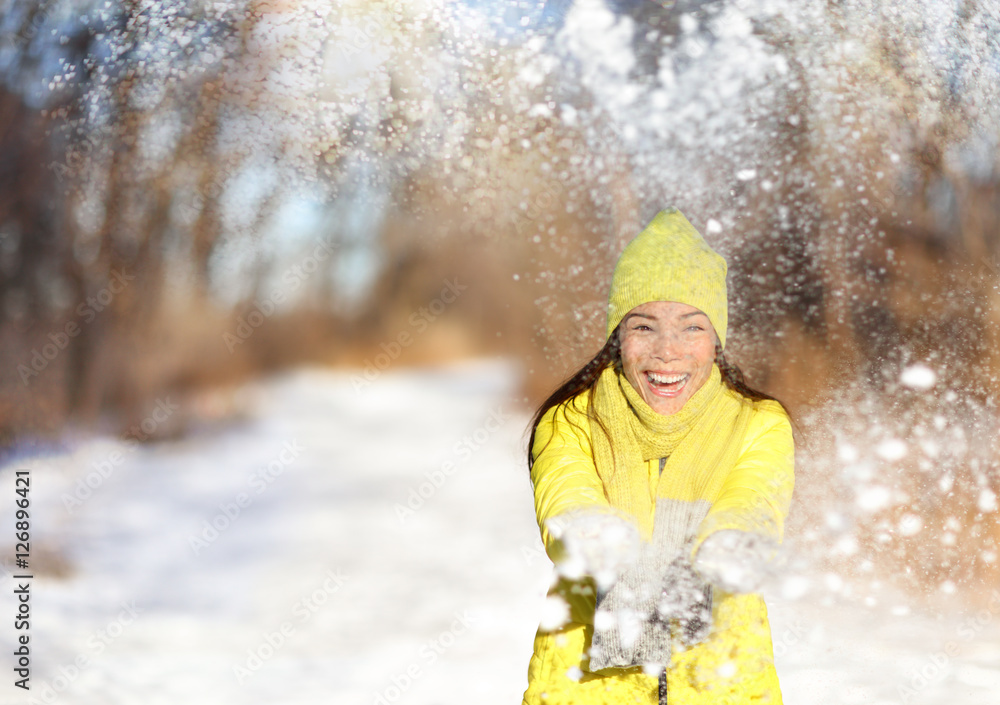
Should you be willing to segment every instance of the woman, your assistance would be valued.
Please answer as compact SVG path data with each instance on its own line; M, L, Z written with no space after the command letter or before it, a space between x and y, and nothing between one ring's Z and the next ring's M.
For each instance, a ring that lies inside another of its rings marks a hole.
M545 545L561 576L550 592L550 600L565 600L565 615L560 624L543 623L535 639L524 705L574 703L781 704L766 609L755 591L780 540L793 488L793 442L788 416L777 400L747 387L738 369L723 359L727 328L726 264L677 209L669 209L660 213L625 249L612 276L605 348L540 406L533 421L529 457L537 517Z

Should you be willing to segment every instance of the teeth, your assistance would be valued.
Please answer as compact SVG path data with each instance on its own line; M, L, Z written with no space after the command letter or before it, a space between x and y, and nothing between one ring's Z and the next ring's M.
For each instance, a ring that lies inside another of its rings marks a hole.
M687 378L687 374L668 375L649 372L647 372L648 377L652 382L660 384L671 384L679 382Z

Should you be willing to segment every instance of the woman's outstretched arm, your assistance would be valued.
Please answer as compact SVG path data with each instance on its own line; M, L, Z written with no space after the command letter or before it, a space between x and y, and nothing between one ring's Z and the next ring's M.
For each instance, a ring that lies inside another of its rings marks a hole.
M719 497L701 524L692 549L695 566L711 581L736 591L754 590L763 566L775 553L781 541L794 487L794 448L791 425L785 412L776 402L759 402L760 409L751 422L741 454L734 468L726 479Z
M546 550L553 561L558 562L562 557L561 542L553 536L546 524L551 520L571 513L592 512L612 512L598 475L592 453L588 419L584 406L585 402L578 397L564 404L552 408L539 420L532 450L535 461L531 471L536 515Z

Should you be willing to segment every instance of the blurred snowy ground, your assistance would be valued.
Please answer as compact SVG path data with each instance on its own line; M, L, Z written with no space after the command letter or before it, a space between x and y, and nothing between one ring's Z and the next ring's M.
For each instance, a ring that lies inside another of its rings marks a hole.
M227 430L130 450L114 439L89 440L69 452L18 460L0 473L0 522L13 542L14 468L32 469L32 549L62 551L72 567L68 577L39 576L32 582L31 691L27 694L12 686L14 586L6 574L0 581L1 703L130 704L258 703L395 704L517 703L526 684L525 672L551 568L541 550L522 453L526 413L515 412L516 368L505 362L481 361L441 368L383 373L368 385L349 372L302 370L253 385L240 397L252 401L245 423ZM807 593L795 600L768 594L782 688L788 705L1000 702L1000 597L988 609L943 619L911 613L880 613L852 606L821 606ZM67 501L97 465L114 470L68 512Z

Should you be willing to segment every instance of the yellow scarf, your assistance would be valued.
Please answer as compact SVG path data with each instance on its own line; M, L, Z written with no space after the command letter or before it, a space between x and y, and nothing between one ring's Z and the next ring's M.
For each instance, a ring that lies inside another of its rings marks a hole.
M651 459L667 458L657 486L656 498L694 501L715 499L727 475L734 465L752 412L752 405L724 387L718 367L714 365L710 377L676 414L665 416L653 411L623 375L610 367L603 372L597 383L591 411L592 440L596 469L604 485L611 505L635 518L642 534L648 540L652 535L653 500L650 496L647 463Z

